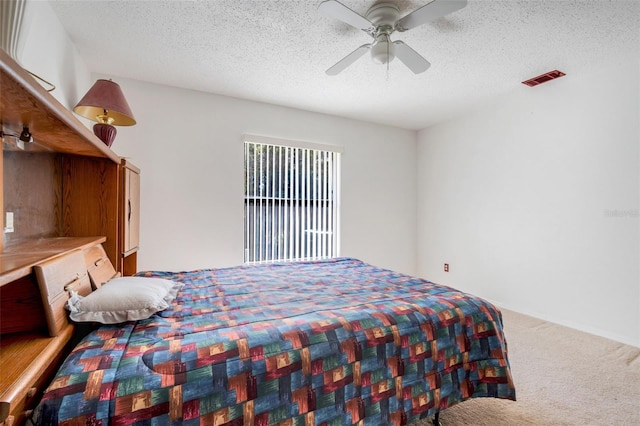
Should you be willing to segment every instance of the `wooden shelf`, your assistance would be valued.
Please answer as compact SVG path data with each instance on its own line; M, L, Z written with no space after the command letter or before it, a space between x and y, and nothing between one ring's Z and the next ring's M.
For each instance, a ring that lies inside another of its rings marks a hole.
M14 424L21 424L24 419L26 409L39 399L41 392L59 364L60 360L66 352L65 348L73 335L74 327L69 324L57 337L49 337L35 333L12 335L4 335L0 341L0 350L2 354L0 361L0 369L2 376L0 383L0 422L3 422L9 418L10 412L19 417L13 419Z
M40 263L76 249L84 249L105 242L106 237L58 237L56 238L26 239L12 242L6 245L3 253L0 253L0 286L2 286L32 273L33 266Z
M38 150L46 150L83 156L107 158L116 163L120 163L120 157L108 147L74 116L74 114L57 101L52 95L42 88L30 74L21 67L8 55L0 48L0 119L6 132L11 131L18 134L22 131L22 126L27 124L34 139L34 144L25 144L25 151Z

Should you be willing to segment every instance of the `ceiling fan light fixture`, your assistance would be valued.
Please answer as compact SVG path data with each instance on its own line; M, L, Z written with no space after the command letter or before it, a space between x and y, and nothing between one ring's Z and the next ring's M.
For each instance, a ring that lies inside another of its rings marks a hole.
M391 62L395 57L395 45L391 41L388 35L382 34L377 38L375 43L371 46L371 56L373 61L378 64L387 64Z
M318 11L322 14L336 19L363 31L373 38L373 42L362 45L350 53L327 70L325 74L335 76L364 55L369 49L374 63L387 65L387 79L389 72L389 63L396 57L416 75L427 70L431 64L417 52L400 40L391 41L390 35L397 31L402 32L436 20L448 14L463 8L467 5L468 0L433 0L418 9L399 19L400 13L399 7L393 2L381 0L376 0L364 16L355 12L337 0L324 0L318 7Z

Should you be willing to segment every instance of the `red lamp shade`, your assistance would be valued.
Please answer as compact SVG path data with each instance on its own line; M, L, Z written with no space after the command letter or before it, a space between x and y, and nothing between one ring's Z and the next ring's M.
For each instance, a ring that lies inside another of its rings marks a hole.
M112 144L117 132L114 125L125 126L136 125L135 119L119 85L111 80L99 79L90 89L74 108L74 112L84 117L97 122L93 129L95 134L108 146Z

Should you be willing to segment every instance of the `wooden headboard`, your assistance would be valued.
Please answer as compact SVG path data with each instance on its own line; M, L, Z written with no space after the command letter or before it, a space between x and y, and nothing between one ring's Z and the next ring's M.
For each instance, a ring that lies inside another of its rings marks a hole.
M109 280L113 278L122 275L118 272L116 272L113 265L109 259L102 245L97 245L85 251L85 261L87 269L93 288L96 289Z
M72 290L82 296L87 295L113 277L118 276L102 245L98 244L85 250L76 250L35 266L34 269L41 295L50 336L57 336L68 324L68 313L65 307Z
M34 267L42 299L49 332L50 336L56 336L68 325L68 315L65 309L66 302L69 298L69 292L74 291L83 296L91 293L92 289L82 251L78 250L40 264Z

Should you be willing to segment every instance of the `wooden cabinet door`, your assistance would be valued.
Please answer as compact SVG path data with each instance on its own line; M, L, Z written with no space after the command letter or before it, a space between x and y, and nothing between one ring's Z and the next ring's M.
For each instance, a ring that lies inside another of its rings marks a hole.
M124 193L125 199L124 206L124 220L123 257L125 257L133 251L137 250L139 243L140 206L140 178L139 171L134 168L125 166L124 171Z

